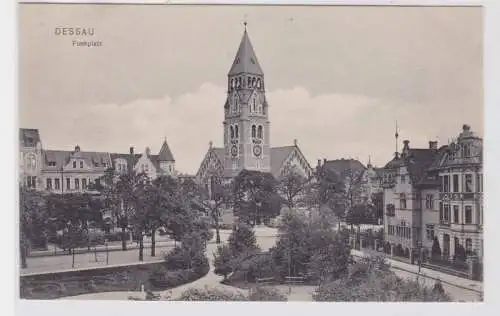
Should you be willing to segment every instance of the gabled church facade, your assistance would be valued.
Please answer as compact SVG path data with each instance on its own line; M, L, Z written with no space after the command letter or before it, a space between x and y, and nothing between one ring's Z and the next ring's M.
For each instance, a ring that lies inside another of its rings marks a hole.
M214 147L212 141L196 175L196 181L209 187L213 176L228 180L234 178L243 170L249 170L270 173L277 179L281 178L289 168L293 167L304 176L308 178L313 176L314 171L299 148L296 139L291 146L271 147L271 127L269 115L269 105L266 97L264 73L259 63L252 45L245 24L245 29L237 52L228 74L227 89L227 97L224 106L223 137L224 142L223 147Z

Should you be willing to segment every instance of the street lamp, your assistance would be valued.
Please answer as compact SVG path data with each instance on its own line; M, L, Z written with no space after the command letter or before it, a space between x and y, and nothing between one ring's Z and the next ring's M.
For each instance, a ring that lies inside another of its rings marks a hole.
M254 226L258 225L257 224L257 218L258 210L261 208L262 204L260 201L258 202L256 202L255 214L254 219Z
M219 224L219 219L217 205L216 201L212 199L209 202L212 214L213 219L215 220L216 230L216 243L219 244L220 244ZM215 213L215 217L214 215Z

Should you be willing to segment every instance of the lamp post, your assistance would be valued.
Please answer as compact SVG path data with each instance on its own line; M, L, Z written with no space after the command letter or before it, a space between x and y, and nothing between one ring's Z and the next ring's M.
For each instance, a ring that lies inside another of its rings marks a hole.
M106 254L106 265L108 265L109 261L109 255L108 244L108 240L109 239L105 238L105 242Z
M256 202L255 214L254 219L254 226L258 225L257 224L257 215L262 205L263 204L259 201L260 202Z
M213 199L209 201L210 206L212 215L213 220L214 218L216 229L216 244L220 244L219 222L218 210L216 201Z

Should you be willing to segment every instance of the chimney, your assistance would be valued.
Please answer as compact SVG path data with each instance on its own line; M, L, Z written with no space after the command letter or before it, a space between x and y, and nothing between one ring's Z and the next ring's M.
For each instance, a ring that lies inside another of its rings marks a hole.
M399 158L399 154L400 153L396 152L394 154L395 159L398 159Z
M470 125L466 124L463 124L463 131L465 132L470 131Z
M327 163L327 159L325 157L323 160L323 164L326 164Z
M133 155L134 153L134 147L130 147L130 155Z
M429 149L437 149L438 147L438 142L436 141L429 141Z
M298 142L297 139L294 139L293 143L294 141L294 146L297 147L298 146Z
M403 151L408 150L409 148L409 140L404 140L403 143L404 144Z
M75 153L80 152L80 146L78 145L76 145L74 151Z
M149 147L146 147L145 152L147 157L148 155L148 158L151 154L151 151Z
M213 145L213 143L211 140L209 143L209 149L212 149Z

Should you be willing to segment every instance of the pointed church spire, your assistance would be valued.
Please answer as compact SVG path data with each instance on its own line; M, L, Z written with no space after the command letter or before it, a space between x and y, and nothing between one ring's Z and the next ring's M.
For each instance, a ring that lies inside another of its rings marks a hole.
M160 160L158 161L175 161L175 160L171 151L168 145L165 137L164 141L160 150L158 159Z
M263 75L263 72L260 66L248 35L247 28L247 23L245 20L244 25L245 29L237 52L235 57L231 68L228 75L235 75L241 73L246 73L258 75Z

